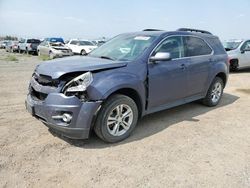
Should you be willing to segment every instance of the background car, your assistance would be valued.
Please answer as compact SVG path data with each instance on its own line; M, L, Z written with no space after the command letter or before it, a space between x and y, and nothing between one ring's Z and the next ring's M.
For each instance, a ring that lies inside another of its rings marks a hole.
M5 49L6 45L8 42L9 41L0 41L0 48L1 48Z
M50 42L46 40L45 40L38 46L37 50L38 56L45 55L50 57L50 59L56 58L57 57L72 56L73 54L72 50L70 48L66 46L61 42Z
M223 43L224 47L228 54L230 61L229 59L230 65L230 69L231 71L235 71L239 69L244 68L250 67L250 39L246 40L230 40Z
M98 47L93 43L91 41L85 40L71 39L66 45L74 52L72 53L83 55L85 55L89 53L94 49Z
M9 41L6 45L5 49L7 53L8 52L18 52L18 41Z
M25 52L25 53L29 54L31 52L36 53L37 51L37 47L40 43L41 41L38 39L22 39L19 41L18 48L19 53Z

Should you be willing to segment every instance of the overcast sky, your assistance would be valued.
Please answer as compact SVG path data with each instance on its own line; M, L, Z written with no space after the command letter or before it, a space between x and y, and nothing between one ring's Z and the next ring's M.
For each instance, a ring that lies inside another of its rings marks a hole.
M12 0L0 0L0 35L14 35L20 37L50 37L55 36L67 38L86 38L111 37L120 33L141 30L145 28L155 28L167 30L175 30L181 27L188 27L208 30L217 35L222 39L239 38L250 38L250 0L209 0L205 1L195 0L110 0Z

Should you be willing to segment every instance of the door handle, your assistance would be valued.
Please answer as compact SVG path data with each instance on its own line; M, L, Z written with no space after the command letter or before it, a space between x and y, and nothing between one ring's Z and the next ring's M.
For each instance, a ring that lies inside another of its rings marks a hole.
M181 64L180 67L180 69L185 70L186 69L186 65L185 64Z

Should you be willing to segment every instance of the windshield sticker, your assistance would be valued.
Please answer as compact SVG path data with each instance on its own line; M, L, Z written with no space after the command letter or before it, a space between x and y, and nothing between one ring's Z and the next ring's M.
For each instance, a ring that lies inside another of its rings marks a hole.
M137 36L133 39L136 40L142 40L146 41L150 39L152 37L142 36Z

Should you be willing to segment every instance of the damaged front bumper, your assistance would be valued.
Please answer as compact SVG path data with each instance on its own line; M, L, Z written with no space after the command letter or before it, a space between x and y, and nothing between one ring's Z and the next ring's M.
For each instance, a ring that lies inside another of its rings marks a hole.
M70 138L77 139L87 139L89 136L90 130L95 116L102 102L101 101L85 102L80 101L77 97L73 96L68 97L61 93L51 93L47 95L46 99L42 101L38 100L29 93L25 102L27 111L33 116L40 120L47 126L55 130L65 136ZM66 115L71 118L62 118Z

